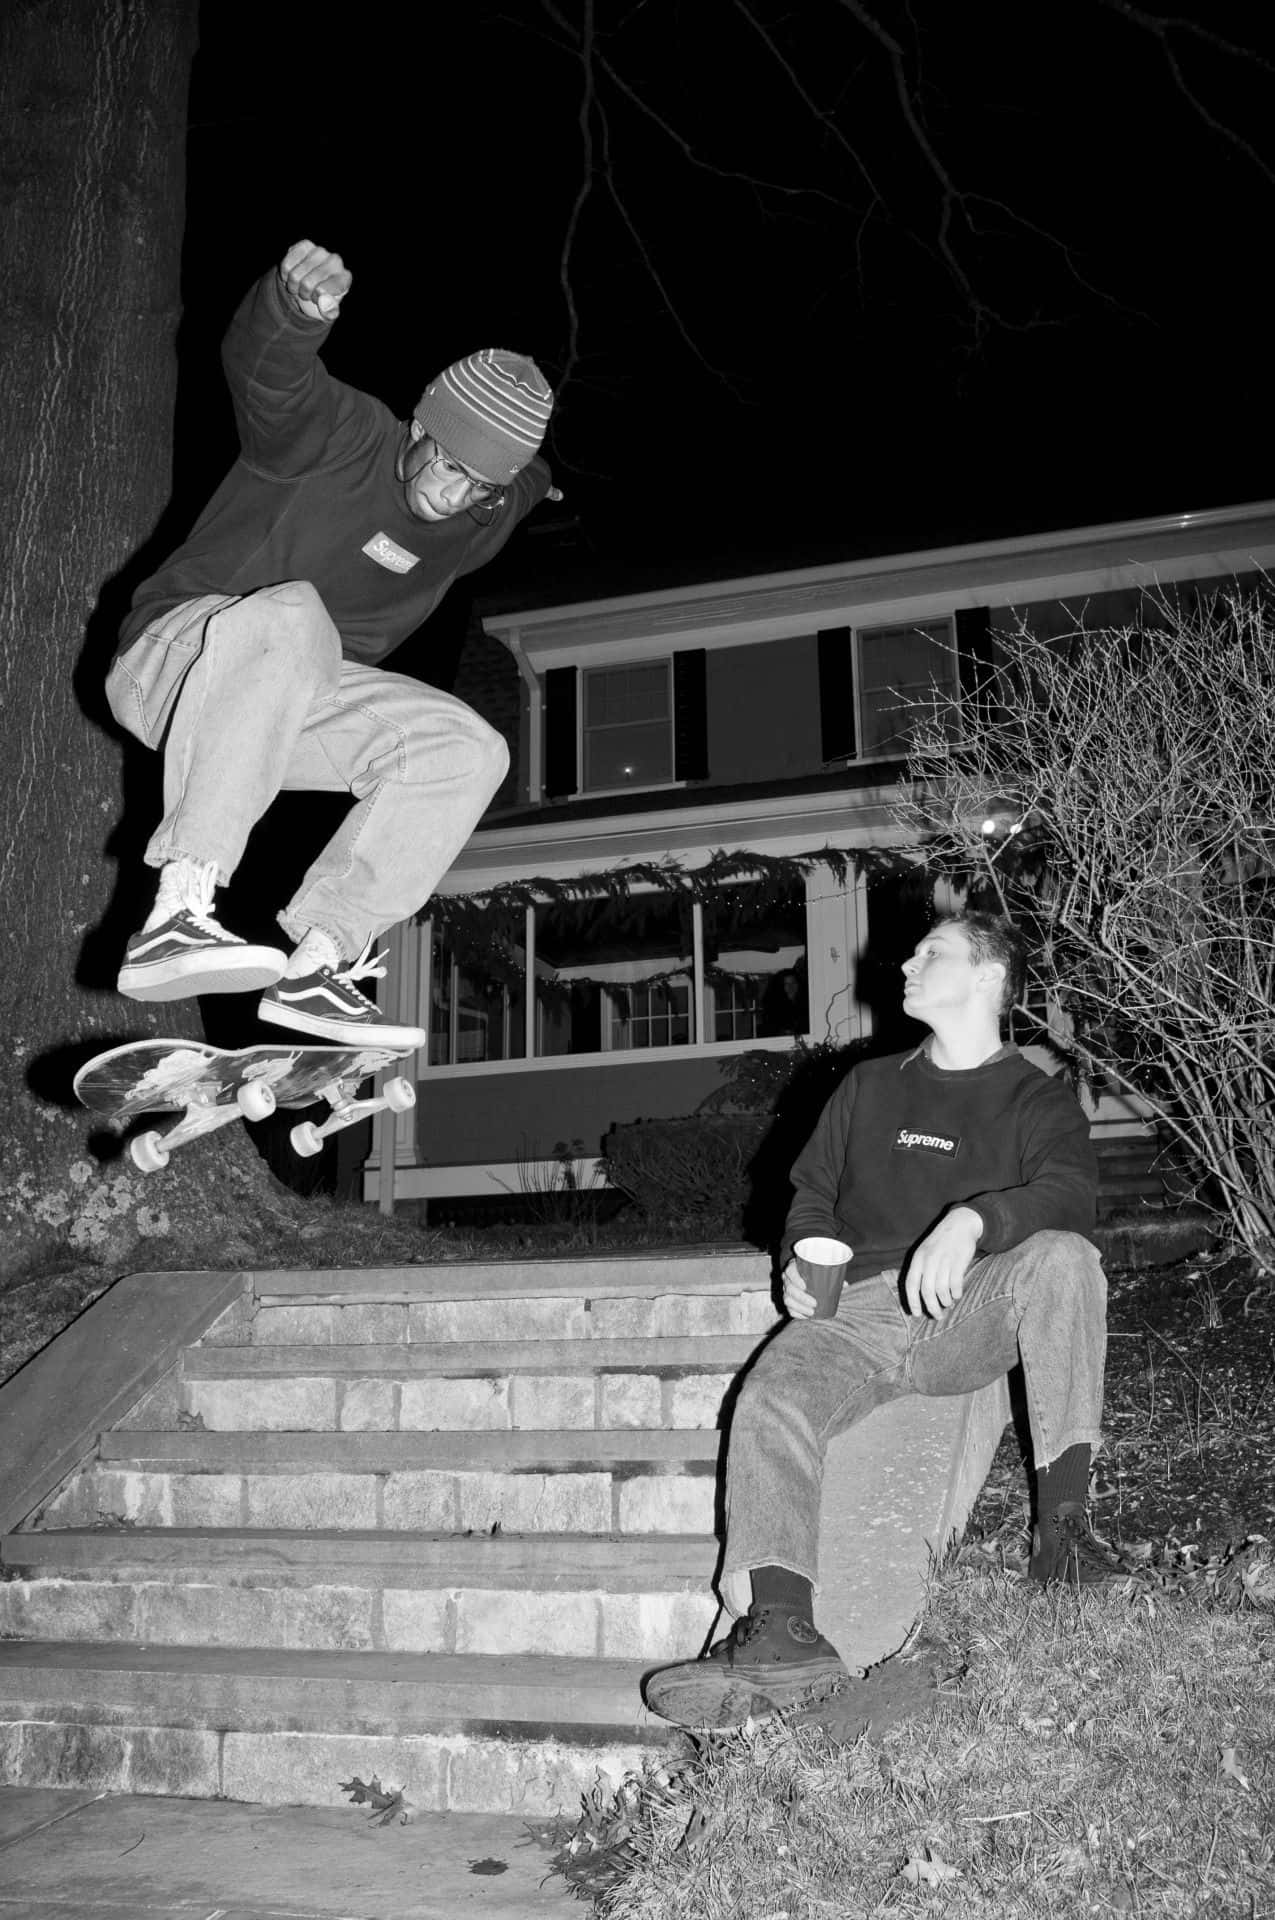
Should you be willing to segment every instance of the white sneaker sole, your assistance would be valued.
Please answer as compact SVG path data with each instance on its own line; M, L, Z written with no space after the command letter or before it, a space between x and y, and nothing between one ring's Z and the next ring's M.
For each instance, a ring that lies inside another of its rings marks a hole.
M267 998L258 1006L258 1017L265 1023L312 1036L324 1043L341 1046L385 1047L413 1051L425 1045L426 1032L418 1028L395 1027L376 1022L343 1022L289 1008Z
M247 945L199 954L181 955L165 960L133 966L126 962L118 977L117 990L126 997L143 1002L160 1003L211 994L260 991L276 984L286 970L286 956L277 949Z

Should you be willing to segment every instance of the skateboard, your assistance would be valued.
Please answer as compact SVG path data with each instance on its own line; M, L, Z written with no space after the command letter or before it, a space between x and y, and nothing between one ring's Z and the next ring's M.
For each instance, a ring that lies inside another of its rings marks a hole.
M320 1153L324 1138L381 1111L404 1112L415 1106L415 1087L406 1077L391 1078L375 1098L357 1099L358 1084L415 1049L368 1044L363 1046L264 1044L230 1052L196 1040L150 1039L118 1046L95 1057L78 1070L73 1083L76 1096L86 1107L119 1123L154 1112L177 1111L184 1116L166 1132L144 1131L128 1143L132 1162L145 1174L163 1169L178 1146L239 1119L264 1120L278 1107L308 1106L320 1098L327 1101L331 1116L320 1124L305 1121L291 1129L292 1150L304 1157Z

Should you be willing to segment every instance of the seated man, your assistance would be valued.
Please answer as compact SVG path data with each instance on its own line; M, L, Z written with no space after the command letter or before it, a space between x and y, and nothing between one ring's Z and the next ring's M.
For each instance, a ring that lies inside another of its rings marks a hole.
M1098 1440L1105 1364L1105 1278L1089 1233L1095 1217L1096 1165L1085 1118L1068 1084L1037 1069L1000 1037L1003 1017L1022 991L1022 943L1010 922L972 911L941 920L904 964L904 1010L932 1030L916 1050L858 1064L836 1090L792 1171L796 1193L785 1225L783 1287L789 1321L763 1349L742 1386L729 1437L723 1596L736 1619L730 1634L701 1659L661 1670L646 1683L652 1709L686 1726L721 1726L827 1695L846 1674L840 1659L813 1624L822 1469L827 1442L888 1399L911 1393L953 1395L983 1387L1022 1361L1036 1470L1037 1517L1029 1572L1035 1581L1100 1579L1113 1569L1084 1516L1091 1452ZM817 1234L848 1242L854 1257L835 1318L811 1319L815 1304L790 1257L796 1240Z

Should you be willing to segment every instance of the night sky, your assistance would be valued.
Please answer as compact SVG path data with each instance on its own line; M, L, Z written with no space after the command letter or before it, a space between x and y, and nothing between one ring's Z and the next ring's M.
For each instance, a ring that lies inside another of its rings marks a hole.
M690 0L465 0L455 7L335 9L328 39L317 9L208 4L192 99L177 480L196 507L226 464L228 414L217 393L216 338L247 283L301 235L338 249L356 276L327 356L332 369L407 413L430 374L480 344L532 352L561 393L548 450L566 502L536 514L481 589L543 602L1110 519L1215 507L1272 494L1267 409L1270 314L1261 294L1275 213L1275 9L1183 0L1166 38L1155 14L1111 0L913 0ZM945 260L943 174L953 188ZM587 98L584 26L593 21Z

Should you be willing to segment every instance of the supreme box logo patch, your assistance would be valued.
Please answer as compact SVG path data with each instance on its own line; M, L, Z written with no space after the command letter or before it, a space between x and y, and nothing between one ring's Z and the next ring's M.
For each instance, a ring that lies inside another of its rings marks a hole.
M893 1151L922 1152L950 1158L958 1153L961 1137L902 1125L898 1130L893 1145Z
M383 532L379 532L363 546L362 551L380 565L395 573L407 573L418 563L419 557L400 547Z

